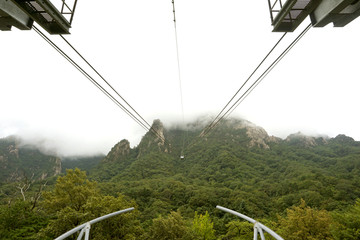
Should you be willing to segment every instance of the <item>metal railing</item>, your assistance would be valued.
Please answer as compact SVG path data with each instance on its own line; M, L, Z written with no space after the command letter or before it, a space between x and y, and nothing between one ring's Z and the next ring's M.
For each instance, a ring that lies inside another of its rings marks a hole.
M264 231L268 233L272 236L277 240L285 240L277 234L272 230L259 222L247 216L227 208L220 206L216 206L216 208L223 211L234 215L244 219L245 220L249 221L249 222L254 224L254 238L252 239L257 240L258 238L259 233L261 238L263 240L265 240Z
M82 236L86 237L83 239L87 240L89 239L91 224L93 224L111 217L124 213L134 210L133 206L132 208L130 208L122 210L108 214L98 218L92 220L88 222L78 226L67 232L56 238L55 240L62 240L66 238L79 231L80 231L77 240L80 240L84 237Z

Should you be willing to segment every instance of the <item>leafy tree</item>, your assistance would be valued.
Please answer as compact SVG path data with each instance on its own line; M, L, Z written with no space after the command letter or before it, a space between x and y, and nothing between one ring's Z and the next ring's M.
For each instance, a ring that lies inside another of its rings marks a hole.
M304 200L301 200L300 206L294 206L287 210L287 215L285 218L279 217L280 230L279 232L281 236L285 236L289 240L316 240L320 239L325 240L329 240L333 239L330 232L330 227L333 221L329 213L325 210L319 210L313 209L307 206Z
M29 239L37 239L35 236L38 231L42 228L46 226L47 220L45 216L40 213L33 211L31 202L22 200L18 200L7 206L0 206L0 239Z
M193 222L192 230L195 234L196 238L194 239L205 240L210 240L215 239L215 231L213 228L213 224L207 211L206 211L205 215L200 214L199 216L197 212L195 212L195 216Z
M346 239L351 240L360 239L360 199L358 199L355 204L348 211L340 213L339 212L335 213L334 214L334 218L337 222L333 227L332 231L333 235L336 240Z
M92 239L96 240L97 239L101 240L102 239L134 239L138 236L142 235L143 231L138 220L136 220L139 214L136 209L134 211L126 213L121 214L110 218L97 223L92 226ZM86 217L86 219L90 220L110 213L131 207L137 207L134 201L126 200L125 196L120 194L119 193L117 197L109 196L102 196L94 197L90 198L85 207L88 214Z
M89 198L92 197L99 196L100 194L97 188L97 182L87 180L86 171L82 171L77 168L75 170L69 169L66 171L66 175L58 177L54 190L50 192L43 192L44 200L42 203L43 207L50 213L55 213L63 209L68 208L77 212L84 212L84 207Z
M56 237L64 233L81 224L106 214L136 205L131 201L127 201L124 196L120 195L117 197L100 195L96 182L88 180L85 172L75 168L75 170L68 170L66 175L58 178L54 191L44 193L44 199L42 205L45 212L51 214L52 219L49 224L39 235L39 237ZM91 236L92 239L133 239L136 234L143 233L138 223L135 219L136 213L126 213L96 224L92 227ZM70 236L74 239L77 236Z
M149 230L148 236L144 239L164 240L173 239L171 240L184 239L193 239L190 234L190 229L187 223L183 218L180 213L181 212L171 212L167 218L160 216L157 218L153 220L153 223Z
M228 230L225 236L225 239L242 240L252 239L252 238L254 234L253 225L252 223L236 220L228 223L226 226L228 229Z

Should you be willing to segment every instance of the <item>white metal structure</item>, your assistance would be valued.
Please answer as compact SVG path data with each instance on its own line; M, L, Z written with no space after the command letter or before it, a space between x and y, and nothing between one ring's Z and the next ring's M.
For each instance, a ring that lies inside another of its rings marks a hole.
M80 231L79 235L77 239L77 240L81 240L83 237L84 236L84 239L87 240L89 239L91 224L93 224L111 217L134 210L133 206L132 208L130 208L122 210L108 214L98 218L92 220L88 222L78 226L67 232L56 238L55 240L62 240L66 238L79 231Z
M285 240L277 234L272 230L259 222L247 216L232 210L226 208L221 206L216 206L216 208L223 211L234 215L242 218L245 220L249 221L249 222L254 224L254 240L258 240L258 235L259 233L262 240L265 240L264 231L265 231L278 240Z

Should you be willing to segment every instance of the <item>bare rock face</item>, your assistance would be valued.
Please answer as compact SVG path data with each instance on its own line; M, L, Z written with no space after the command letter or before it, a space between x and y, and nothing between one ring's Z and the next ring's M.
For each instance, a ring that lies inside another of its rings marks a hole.
M262 128L248 121L244 120L240 120L232 119L233 120L229 120L230 124L234 124L233 128L238 129L246 129L246 133L247 135L250 140L249 145L249 147L258 147L266 149L270 149L269 143L272 142L279 142L280 140L281 139L272 136L270 137L266 131Z
M124 139L123 139L113 147L107 156L104 160L104 162L111 162L120 161L130 154L130 143L128 140Z
M61 159L59 158L55 158L54 174L54 176L60 175L61 173L62 168L61 163Z
M130 142L127 140L125 139L121 141L116 145L115 146L114 150L116 154L124 156L128 155L130 152Z
M8 147L8 151L10 155L11 154L15 156L17 157L15 158L19 158L19 150L16 145L11 145Z
M292 134L288 136L285 140L287 142L294 145L297 145L305 147L313 147L318 145L315 137L307 136L301 133L301 132L297 132L299 133Z
M154 142L159 146L159 148L164 146L165 144L164 127L162 122L158 119L157 119L153 121L152 129L156 131L156 135L155 133L152 134L155 134L155 139L153 141ZM152 141L150 141L149 141L148 145L152 144Z
M139 153L138 157L139 157L144 153L148 151L156 149L161 152L170 153L171 151L171 146L166 140L166 131L162 122L158 119L154 120L152 125L150 131L146 133L144 137L142 139L139 145Z

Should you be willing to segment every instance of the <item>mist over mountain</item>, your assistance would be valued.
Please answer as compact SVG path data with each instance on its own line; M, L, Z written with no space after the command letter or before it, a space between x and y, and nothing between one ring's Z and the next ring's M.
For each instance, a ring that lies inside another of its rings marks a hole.
M11 137L0 139L0 182L5 181L18 181L25 178L38 180L53 176L60 174L61 170L61 160L58 156L44 154L38 149L34 146L30 145L23 145L20 140L14 136Z
M19 139L12 137L0 140L0 183L0 212L0 227L0 236L12 236L20 233L32 239L51 239L83 222L120 209L135 206L136 212L128 218L117 221L122 227L110 225L100 225L100 239L110 232L112 239L120 239L128 233L135 239L174 239L169 234L175 231L179 239L200 239L192 227L199 217L211 219L214 236L218 239L251 239L252 228L216 210L215 205L224 206L265 222L281 233L285 233L290 220L287 214L295 209L309 213L305 218L312 222L325 221L322 225L305 225L306 235L317 236L313 239L356 239L358 228L351 222L360 204L360 173L360 142L342 134L332 138L324 136L308 136L299 132L290 135L284 139L269 135L264 129L246 120L231 118L223 121L214 128L207 128L209 122L195 121L184 126L178 125L167 126L158 119L153 122L151 131L147 132L135 147L129 140L123 139L114 144L107 154L84 158L61 158L43 153L35 147L22 145ZM16 226L5 225L16 213L27 213L29 217L21 215ZM312 228L324 235L313 235ZM18 212L18 206L27 206L23 210ZM304 217L301 212L294 216ZM47 192L41 195L43 187ZM182 231L177 230L179 223ZM109 230L101 233L102 228ZM351 235L355 238L343 238Z
M33 145L42 152L49 155L55 155L62 158L67 157L90 157L90 156L106 154L116 142L124 138L128 139L132 147L137 146L145 133L142 128L126 132L122 131L118 132L117 128L113 130L102 130L102 137L98 135L100 130L93 129L87 132L86 136L82 133L78 133L76 129L68 132L61 132L47 131L45 128L45 134L40 128L33 131L27 131L23 130L16 133L17 138L21 140L21 144L26 145ZM191 132L192 131L198 129L203 129L211 122L212 118L208 115L203 115L203 116L195 118L185 124L177 122L175 119L160 119L166 129L185 129ZM295 126L292 132L288 129L283 131L277 131L271 130L273 136L285 139L290 135L300 131ZM324 134L319 133L309 134L308 130L302 130L302 133L307 136L329 138ZM264 131L268 134L269 130L265 128ZM338 134L333 135L333 133L330 135L334 137ZM342 132L337 133L342 135ZM106 132L110 132L107 135ZM276 135L277 132L280 135ZM101 126L98 127L102 129Z
M269 136L266 130L246 120L233 118L223 121L215 128L208 133L203 135L207 127L210 122L204 118L197 118L199 119L185 125L177 124L166 126L158 119L154 121L152 127L157 133L157 135L150 131L144 135L138 145L131 147L131 143L127 139L122 140L114 146L106 156L102 154L98 154L87 156L61 156L53 146L49 148L50 144L43 140L38 139L31 142L24 140L17 136L10 136L6 138L0 139L0 159L2 171L0 176L2 180L15 180L25 176L40 179L56 175L68 168L80 167L82 169L89 170L95 167L99 162L106 163L119 162L123 164L131 165L133 161L153 152L167 153L171 157L177 158L183 155L189 156L193 156L193 150L201 147L206 149L208 144L222 144L227 145L231 143L233 147L244 148L259 148L265 150L270 150L278 145L311 148L322 146L331 146L333 142L351 144L358 144L354 139L341 134L334 138L330 138L326 136L308 136L298 132L290 135L284 139L279 138L275 136Z
M0 139L0 182L15 182L24 180L31 181L43 180L50 177L57 176L67 168L80 167L85 170L89 169L97 165L104 156L100 154L88 157L89 156L63 157L59 156L51 151L44 149L42 144L39 146L37 141L33 144L26 143L20 138L16 136L8 136L10 137Z

